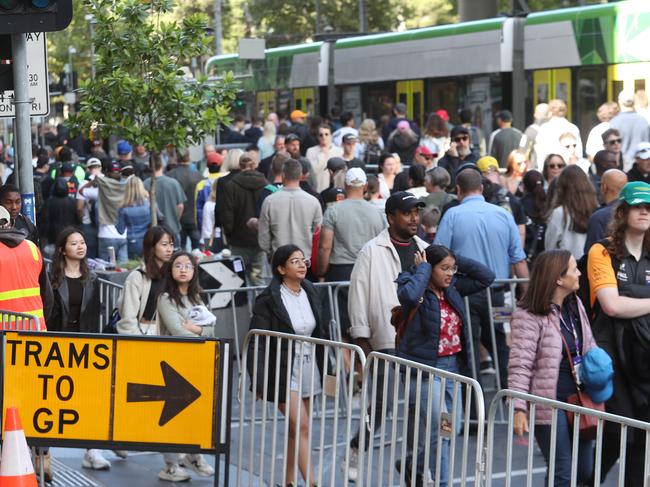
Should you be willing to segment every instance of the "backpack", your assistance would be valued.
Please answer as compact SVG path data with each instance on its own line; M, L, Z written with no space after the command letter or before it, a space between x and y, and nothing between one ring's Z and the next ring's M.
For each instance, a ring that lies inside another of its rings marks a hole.
M398 348L401 340L409 324L413 319L424 299L422 296L417 305L412 308L408 314L405 314L403 306L401 305L396 306L391 309L391 320L390 318L391 325L396 329L395 347Z
M588 256L591 246L586 253L577 261L577 267L581 274L579 280L579 288L577 292L578 297L582 302L593 327L596 316L600 310L600 307L597 300L592 308L591 301L591 297L588 272ZM611 263L616 274L618 272L621 262L614 256L610 254ZM591 245L602 244L606 250L610 242L609 239L605 238Z
M365 154L364 152L363 160L365 164L378 164L379 162L382 151L379 144L369 142L366 147Z
M544 250L544 240L546 228L546 223L538 223L527 216L527 221L525 227L526 234L525 243L525 251L528 261L532 262L536 256Z
M45 202L43 197L42 182L46 174L35 173L33 180L34 189L35 205L35 214L40 215L44 207Z

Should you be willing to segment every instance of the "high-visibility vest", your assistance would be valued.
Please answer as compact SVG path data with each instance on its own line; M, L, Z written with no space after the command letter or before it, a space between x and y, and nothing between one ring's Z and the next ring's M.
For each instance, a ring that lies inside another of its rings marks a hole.
M45 331L46 327L40 290L39 277L43 263L40 251L34 243L26 239L18 245L12 248L0 242L0 310L17 312L36 316L39 320L40 330ZM16 329L15 319L5 320L5 329Z

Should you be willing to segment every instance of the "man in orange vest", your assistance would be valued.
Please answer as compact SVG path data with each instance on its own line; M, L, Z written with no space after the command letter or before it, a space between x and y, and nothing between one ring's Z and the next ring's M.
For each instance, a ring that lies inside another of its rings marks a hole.
M0 310L27 314L36 316L39 322L37 330L46 331L45 315L43 301L51 302L48 296L51 291L46 275L43 271L43 260L39 249L34 243L26 239L26 234L22 231L11 226L11 217L6 208L0 205L0 276ZM15 319L11 318L2 321L4 329L15 329L23 327L17 325ZM25 321L24 329L34 329L36 325Z

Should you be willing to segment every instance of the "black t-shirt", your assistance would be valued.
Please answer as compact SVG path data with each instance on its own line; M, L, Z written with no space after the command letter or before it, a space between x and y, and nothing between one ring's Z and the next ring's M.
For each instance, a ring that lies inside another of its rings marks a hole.
M508 192L508 198L513 217L517 225L525 225L527 220L526 214L524 210L523 206L519 198L512 194L513 193Z
M396 250L400 260L402 272L409 269L415 264L414 259L415 253L419 250L418 246L416 242L413 238L406 242L400 242L395 240L391 238L391 242Z
M66 331L79 331L79 325L81 310L83 295L83 284L81 278L72 278L66 276L67 285L68 287L69 299L68 306L69 308L68 323L64 324Z

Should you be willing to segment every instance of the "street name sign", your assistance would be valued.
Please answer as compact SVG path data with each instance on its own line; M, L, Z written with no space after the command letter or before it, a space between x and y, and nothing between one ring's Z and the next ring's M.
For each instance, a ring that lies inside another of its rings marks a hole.
M41 32L23 34L26 38L28 66L27 66L30 104L30 116L47 116L50 110L49 87L47 63L47 45L45 33ZM0 118L15 118L14 90L0 92Z
M230 342L212 339L184 339L160 337L130 337L118 335L98 335L51 333L6 332L4 336L3 411L8 407L19 407L27 439L34 445L103 447L111 449L155 449L161 451L222 451L229 440L227 433L230 395Z

